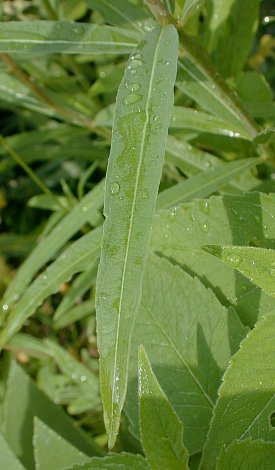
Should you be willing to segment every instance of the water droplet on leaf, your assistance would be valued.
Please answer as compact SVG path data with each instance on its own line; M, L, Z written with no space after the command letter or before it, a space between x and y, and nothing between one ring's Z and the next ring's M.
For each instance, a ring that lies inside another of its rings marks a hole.
M111 193L112 195L116 195L118 194L120 190L120 187L119 183L115 182L114 181L111 185Z

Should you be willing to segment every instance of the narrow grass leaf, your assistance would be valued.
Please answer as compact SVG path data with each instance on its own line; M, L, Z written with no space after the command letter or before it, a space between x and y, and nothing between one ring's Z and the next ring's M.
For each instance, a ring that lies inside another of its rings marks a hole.
M29 287L21 298L7 315L6 322L0 334L0 347L3 347L6 342L20 329L27 318L34 314L37 308L43 301L47 297L58 291L61 284L70 280L73 274L84 270L97 259L99 255L102 231L100 227L85 235L75 242L56 259L44 272L39 275Z
M80 202L76 204L74 208L60 221L46 237L42 239L19 269L15 277L6 291L3 300L3 304L10 306L21 296L29 282L39 269L56 254L59 249L86 223L90 221L93 216L97 215L98 209L102 208L103 198L104 180L97 185L97 186L84 196Z
M263 289L268 294L275 297L275 250L268 250L263 248L255 247L222 246L216 245L209 245L202 247L205 251L223 260L227 264L238 270L245 276L250 279L250 281Z
M31 54L50 54L55 53L78 54L129 54L137 44L140 34L136 32L110 26L60 21L35 21L9 21L0 23L0 52L10 53Z
M63 470L70 465L83 463L89 460L89 457L83 453L55 432L42 421L37 418L34 418L34 432L33 439L34 457L36 465L36 469L43 470L47 470L51 468L57 470Z
M196 198L202 198L208 196L219 189L221 186L240 174L239 173L251 168L260 162L260 159L251 158L227 163L219 166L211 170L198 174L163 191L159 194L157 204L157 209L166 209L170 207L175 206L182 202L186 202Z
M253 441L249 440L245 440L243 441L234 441L229 447L223 447L217 462L216 470L228 470L246 468L246 470L264 469L268 470L273 468L275 460L275 444L258 440Z
M142 444L147 459L152 470L161 470L165 468L176 470L183 470L188 468L188 452L183 443L183 425L168 400L156 378L144 348L140 346L139 353L138 371L139 383L139 395L140 417L141 434Z
M149 247L149 240L162 168L171 110L173 103L173 89L176 71L178 47L178 35L173 25L165 28L153 30L139 46L130 59L118 93L115 113L112 144L107 173L105 204L105 212L106 220L104 224L102 251L97 283L97 326L100 363L101 391L104 409L105 423L109 438L109 448L113 447L119 427L121 411L126 393L128 364L132 330L140 297L142 276Z
M211 470L216 468L216 461L224 445L229 445L236 439L241 440L249 437L250 428L255 425L258 440L265 436L269 440L275 441L274 430L270 424L270 417L275 409L274 399L275 389L275 344L274 340L275 322L275 315L273 311L257 323L255 327L241 344L239 351L233 357L223 379L208 436L204 449L200 469L204 470ZM273 400L273 408L269 409L268 416L258 425L257 418L269 405Z

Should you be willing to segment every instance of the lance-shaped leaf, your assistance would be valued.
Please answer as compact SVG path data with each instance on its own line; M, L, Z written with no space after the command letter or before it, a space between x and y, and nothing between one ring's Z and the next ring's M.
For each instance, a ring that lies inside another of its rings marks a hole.
M11 470L25 470L25 468L16 457L9 447L7 443L1 434L0 435L0 464L1 468L5 468Z
M246 170L256 165L261 160L253 158L251 159L245 159L228 163L221 165L214 169L194 176L167 189L161 192L158 197L157 208L160 209L166 209L170 207L175 206L182 202L186 202L197 198L201 198L209 195L217 190L221 186L235 177L241 172Z
M176 71L178 44L177 32L172 25L162 29L154 29L140 44L130 59L118 92L114 122L112 146L107 173L105 203L105 212L106 220L104 224L102 251L97 283L97 324L100 359L101 392L103 401L105 422L109 437L109 448L114 445L119 427L120 415L126 392L129 355L131 336L141 291L142 276L149 247L149 239L163 162L170 116L173 103L173 89Z
M274 441L274 430L271 424L275 408L274 402L275 386L275 344L274 340L275 322L275 314L272 312L258 322L256 326L242 343L240 348L233 358L224 376L223 383L219 393L219 398L216 405L208 436L203 453L200 470L211 470L216 468L216 460L221 451L223 445L230 445L235 439L247 439L250 435L251 430L255 427L256 437ZM259 417L269 406L269 412L261 422L257 421Z
M188 452L183 443L183 425L173 409L155 376L144 348L140 346L139 353L139 362L138 366L139 382L140 423L141 429L142 444L148 461L152 470L160 470L166 468L177 470L183 470L188 468Z
M6 323L0 334L0 348L11 338L11 336L20 329L25 321L34 313L37 308L43 301L47 297L58 291L61 283L66 282L76 273L86 269L97 260L99 255L102 230L100 227L85 235L75 242L66 250L42 273L37 277L11 311L6 320ZM8 305L4 303L4 308Z
M236 269L271 296L275 297L275 250L255 247L224 246L214 245L207 245L202 248L207 252L223 260L227 264Z
M103 201L103 180L88 193L75 206L53 229L47 237L43 238L17 272L16 276L10 284L4 295L3 302L6 305L11 306L10 304L14 303L24 291L29 282L35 274L47 261L53 257L60 248L74 235L75 235L82 226L93 219L102 205Z
M0 23L0 52L16 53L47 54L55 53L78 54L126 54L131 52L138 42L139 33L115 27L80 23L76 23L65 21L11 21Z

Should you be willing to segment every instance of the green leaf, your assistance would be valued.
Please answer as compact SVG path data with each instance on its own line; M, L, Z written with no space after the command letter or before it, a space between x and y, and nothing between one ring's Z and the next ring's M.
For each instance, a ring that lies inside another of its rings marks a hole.
M175 206L182 202L189 201L196 198L202 198L209 195L218 190L221 186L235 177L240 173L256 165L261 160L253 158L251 159L245 159L227 163L216 168L202 173L192 177L169 188L161 192L158 197L157 205L157 209L166 209L170 207Z
M65 470L149 470L149 466L146 460L141 455L125 453L120 454L111 454L106 457L102 458L94 458L90 459L88 463L82 465L78 465L71 467Z
M72 236L76 234L81 227L97 215L97 211L101 208L103 200L104 180L97 185L97 186L84 196L80 202L76 204L74 208L56 225L49 235L44 238L36 247L26 261L22 264L13 280L6 291L2 302L10 307L12 304L17 301L36 272L48 261L53 257L56 253Z
M139 379L139 396L140 418L142 445L146 456L150 466L153 470L161 470L165 468L176 470L183 470L188 468L188 453L183 442L183 425L176 414L159 384L155 376L148 358L143 347L139 347L138 373Z
M184 23L196 12L204 1L205 0L185 0L181 15L184 20Z
M261 118L265 120L265 121L271 119L275 123L275 105L273 101L273 95L272 90L270 86L263 75L257 72L250 72L252 71L243 73L238 79L236 84L237 88L237 92L244 103L246 107L253 117L257 118Z
M106 428L109 436L109 448L113 447L119 427L120 416L126 392L128 360L133 326L141 292L142 275L149 247L149 239L161 173L171 109L173 102L173 87L175 78L178 47L177 33L173 25L162 29L157 29L148 34L131 57L118 92L113 131L113 138L107 174L105 201L105 210L106 220L104 224L102 251L97 283L97 325L100 362L101 390Z
M84 301L68 310L59 318L59 320L54 321L54 328L56 329L60 329L72 324L88 316L95 312L95 305L93 301L87 300L88 301Z
M194 129L200 132L204 132L233 137L237 138L241 137L245 139L248 138L246 132L240 132L239 125L234 126L208 113L201 111L197 111L196 109L179 106L175 106L173 110L172 115L170 126L173 129Z
M258 322L255 327L242 343L240 349L233 358L224 376L222 385L219 392L219 398L216 405L207 440L204 449L200 468L210 470L216 468L215 463L223 445L228 445L237 439L245 439L249 436L251 428L255 426L258 439L265 438L274 441L274 429L270 424L271 409L268 416L261 423L261 427L256 424L259 416L273 400L273 413L275 408L274 403L275 386L274 382L275 368L275 345L274 341L275 319L275 314L271 313Z
M167 141L166 152L166 162L172 163L186 175L190 177L202 172L205 172L209 170L225 164L225 162L213 154L203 151L187 142L178 139L173 136L169 136ZM225 192L244 192L253 188L255 188L262 182L252 174L250 170L243 172L234 178L232 182L222 185L222 190Z
M23 369L13 362L10 369L3 406L2 425L2 433L8 444L15 454L29 470L34 467L33 462L32 436L33 428L33 418L36 416L70 443L89 456L99 455L97 447L85 434L75 427L71 420L67 417L62 408L52 403L36 386Z
M275 250L269 250L261 248L251 247L226 246L212 245L207 245L202 248L207 252L221 259L226 263L239 271L248 278L255 284L263 289L267 293L275 298Z
M215 0L212 14L216 15L219 26L216 30L215 38L212 40L215 44L213 55L218 68L225 78L238 75L242 70L253 45L254 40L258 25L260 0L255 0L252 2L249 0L227 0L227 4L230 9L226 18L222 21L223 10L225 10L224 6L219 1Z
M141 32L148 31L152 28L153 23L153 19L148 18L148 10L144 6L140 5L134 5L131 1L125 0L87 0L88 6L93 9L100 12L104 17L108 24L117 25L121 26L126 27L132 30L137 30Z
M68 442L38 419L34 417L34 432L33 439L34 455L36 466L36 470L48 470L50 469L61 470L70 465L77 464L81 464L89 460L89 457L80 451Z
M0 435L0 468L4 469L13 470L25 470L23 466L13 453L9 447L7 443L1 434Z
M255 192L247 194L216 196L206 200L196 200L165 211L160 211L155 220L151 238L151 250L161 253L178 264L185 270L193 276L197 276L205 286L211 288L222 304L227 306L233 305L244 323L252 327L260 316L275 308L274 299L255 286L246 278L229 266L202 250L201 246L207 244L254 246L268 249L275 248L275 235L274 212L275 198L274 194L267 195Z
M238 97L222 78L205 53L190 37L181 30L180 35L181 44L185 57L179 60L178 64L179 70L176 84L184 94L188 95L207 111L213 114L235 128L237 132L249 139L253 139L257 134L257 125L250 116ZM221 4L221 9L225 6Z
M0 335L0 347L3 347L6 342L22 327L27 318L34 314L38 306L42 303L44 299L58 291L61 284L70 280L73 274L82 271L86 269L97 260L100 252L100 248L102 233L101 227L90 232L71 244L45 271L38 276L25 292L20 299L10 311L5 303L3 307L5 313L7 313L6 321Z
M65 321L65 317L67 313L74 303L86 293L96 281L97 267L92 264L88 267L87 267L84 272L80 273L71 285L70 288L61 301L56 310L53 318L55 327L59 324L62 324L63 320Z
M65 21L34 21L9 21L0 23L0 52L10 53L31 54L50 54L55 53L78 54L126 54L130 53L137 43L140 35L135 32L105 25L101 26L90 24L69 22Z
M229 447L223 447L217 462L216 470L228 470L244 468L247 470L264 469L268 470L273 468L275 460L275 444L261 441L260 440L254 441L234 441Z
M247 333L233 308L227 309L220 304L211 290L205 288L198 279L193 278L177 266L173 266L166 259L151 255L148 261L143 281L143 292L141 304L136 321L132 347L129 376L128 392L125 407L134 434L138 436L137 381L137 352L140 344L144 344L158 381L171 404L184 426L184 442L190 454L200 451L205 440L222 375L228 365L230 357L237 349L241 340Z

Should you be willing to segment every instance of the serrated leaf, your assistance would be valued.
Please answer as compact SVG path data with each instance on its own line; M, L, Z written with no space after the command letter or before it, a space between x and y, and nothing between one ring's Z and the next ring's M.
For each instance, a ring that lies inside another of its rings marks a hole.
M89 457L80 451L46 425L40 420L34 417L34 430L33 441L34 455L36 466L35 465L36 470L48 470L50 469L61 470L70 465L77 464L81 464L89 460Z
M84 196L80 202L76 204L74 208L54 227L50 234L45 237L35 248L25 262L22 264L13 280L9 285L3 297L3 303L11 307L13 303L17 301L36 272L48 261L53 257L56 253L84 224L88 222L95 216L102 205L103 201L104 181L101 181L97 186Z
M137 381L137 350L141 343L145 347L157 378L168 399L184 425L184 442L190 454L200 451L205 440L222 375L228 364L232 353L236 351L241 340L246 335L246 330L240 322L234 309L227 309L222 306L210 289L206 289L198 279L194 279L180 268L169 263L166 259L151 255L148 261L143 281L143 292L141 304L136 321L132 347L130 366L128 392L125 405L125 410L130 420L131 427L135 435L138 436Z
M235 441L229 446L223 448L217 462L216 470L228 470L244 468L248 470L264 469L268 470L273 468L275 460L275 444L261 441L260 440L252 441Z
M105 201L105 210L106 220L104 224L102 251L97 283L97 325L100 360L101 391L104 409L105 422L109 437L110 449L114 445L119 426L121 411L126 393L128 364L132 329L140 297L142 275L149 247L149 240L163 161L171 109L173 102L173 87L175 78L178 47L178 39L176 29L171 25L162 29L157 29L148 34L131 57L118 92L113 131L113 138L107 174Z
M10 369L9 374L3 407L2 424L2 433L11 449L27 468L33 468L33 454L32 443L33 421L35 415L73 445L89 456L99 455L97 447L86 435L74 426L71 420L67 417L62 408L51 402L29 377L23 369L13 362Z
M188 452L185 447L183 441L183 427L182 423L176 414L159 384L155 376L144 348L140 346L139 350L138 361L139 395L140 421L142 445L150 467L154 470L161 470L165 468L173 470L183 470L188 468Z
M200 469L210 470L216 468L216 460L223 446L231 444L234 440L249 437L249 432L254 423L273 398L275 393L275 344L274 340L275 324L275 314L271 313L257 323L255 327L242 343L240 349L233 358L224 376L222 385L219 392L219 398L216 405L207 440L204 449ZM267 416L261 427L257 427L257 438L261 439L268 430L272 431L269 420ZM269 434L269 440L274 438L274 432Z
M275 231L274 216L275 198L273 194L267 195L255 192L247 194L235 195L214 196L207 200L199 200L184 204L159 213L156 217L151 236L151 249L171 259L192 275L200 278L204 285L212 289L222 304L226 306L233 305L244 323L253 327L258 318L275 307L275 303L272 297L264 293L260 288L256 288L251 282L235 270L202 250L201 246L207 244L254 246L268 249L275 248Z
M101 227L90 232L74 242L42 273L36 278L12 309L8 313L5 323L0 334L0 347L3 347L6 342L22 327L27 318L34 314L36 310L45 298L57 292L61 284L70 280L73 274L84 270L94 264L99 257L102 233ZM6 303L3 307L5 313L10 308L6 309ZM46 250L47 246L43 248Z
M111 454L106 457L102 458L94 458L90 459L88 463L81 465L77 465L64 470L151 470L145 458L140 455L127 453L123 453L121 454Z
M206 245L202 248L207 252L221 259L227 264L238 270L252 282L263 289L268 294L275 297L275 250L269 250L261 248L251 247L226 246L212 245Z
M13 470L24 470L25 468L16 457L1 434L0 435L0 468L4 469Z
M179 203L189 201L196 198L202 198L209 195L218 190L221 186L235 177L240 173L254 166L262 160L251 158L253 159L245 159L227 163L216 168L194 176L163 191L159 194L157 204L157 209L166 209L173 206L177 206Z
M66 21L42 21L32 20L31 22L25 21L9 21L0 23L0 51L7 53L34 54L50 54L55 53L78 54L129 54L137 44L139 37L137 32L122 29L105 25L101 26L89 24Z

